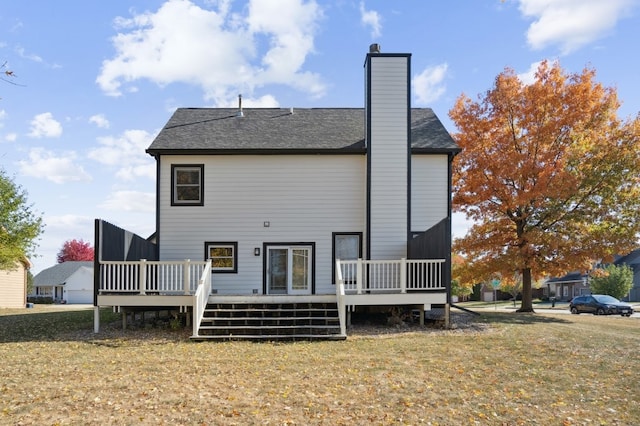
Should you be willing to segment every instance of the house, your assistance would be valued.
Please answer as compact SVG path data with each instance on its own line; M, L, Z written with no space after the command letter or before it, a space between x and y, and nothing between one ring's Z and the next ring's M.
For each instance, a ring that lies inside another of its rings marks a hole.
M21 261L16 263L15 268L11 269L0 269L0 308L22 308L26 307L27 279L30 263L26 258Z
M640 301L640 248L635 250L624 256L619 257L612 263L615 265L626 265L630 267L633 271L633 285L629 293L627 300L632 302L636 302Z
M559 301L570 301L573 297L586 294L591 294L588 282L588 275L580 272L572 272L560 277L554 277L547 280L546 284L549 296L554 297Z
M96 221L96 306L138 307L172 303L181 310L193 312L194 336L203 336L202 318L208 313L217 317L250 315L225 312L238 304L247 304L263 318L269 305L298 306L313 302L335 307L343 336L350 312L375 307L401 306L422 311L449 305L451 273L451 162L460 149L430 108L410 108L410 53L382 54L374 44L365 59L365 108L243 108L240 96L237 108L178 108L147 149L157 163L155 244L102 221ZM239 335L231 320L225 320L228 334ZM321 308L315 307L298 316L313 318Z
M93 304L93 261L67 261L43 270L34 277L33 297L50 297L57 303L80 304Z

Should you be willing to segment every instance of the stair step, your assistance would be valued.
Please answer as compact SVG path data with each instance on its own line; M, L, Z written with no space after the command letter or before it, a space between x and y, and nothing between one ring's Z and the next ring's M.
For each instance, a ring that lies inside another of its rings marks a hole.
M337 315L335 316L270 316L207 316L203 317L203 320L260 320L258 321L267 320L293 320L297 321L314 320L339 319Z
M193 340L289 340L302 339L307 340L311 339L324 340L345 340L347 336L340 334L329 334L325 335L309 334L274 335L268 335L200 335L196 337L192 337Z
M306 303L250 303L246 304L238 303L215 303L207 305L199 327L198 335L191 338L195 340L205 340L209 339L222 340L238 339L249 340L260 340L331 339L338 340L347 337L340 334L341 329L338 308L336 303Z
M340 329L340 325L276 325L258 326L224 325L217 326L213 325L201 325L200 328L202 330L231 330L254 329Z

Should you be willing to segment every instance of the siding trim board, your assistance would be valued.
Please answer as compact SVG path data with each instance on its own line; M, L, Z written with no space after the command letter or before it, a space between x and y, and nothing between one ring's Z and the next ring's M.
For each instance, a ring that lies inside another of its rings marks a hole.
M408 253L410 236L411 232L412 216L411 212L412 188L411 181L412 183L412 165L411 132L411 55L407 53L406 77L407 93L406 100L407 122L406 127L407 135L406 133L407 163L407 188L406 225L406 245L405 254Z

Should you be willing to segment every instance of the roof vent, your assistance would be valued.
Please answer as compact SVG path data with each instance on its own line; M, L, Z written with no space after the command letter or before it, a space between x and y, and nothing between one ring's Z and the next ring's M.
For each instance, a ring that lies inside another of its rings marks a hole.
M379 53L381 52L380 47L381 47L380 44L376 43L369 45L369 53Z
M289 112L291 115L294 114L294 108L292 107L290 107Z
M240 93L238 96L238 111L236 115L238 117L244 117L243 109L242 108L242 96Z

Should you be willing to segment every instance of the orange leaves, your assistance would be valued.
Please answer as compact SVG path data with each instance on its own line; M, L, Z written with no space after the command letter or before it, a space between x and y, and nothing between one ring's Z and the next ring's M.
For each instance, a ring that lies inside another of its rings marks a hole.
M453 162L453 207L476 222L468 235L456 242L455 249L465 255L471 268L480 279L496 272L502 273L527 268L537 271L554 273L581 268L594 259L629 250L640 230L640 145L640 116L622 122L616 117L619 103L615 89L605 87L595 81L595 70L586 68L579 73L566 73L557 62L544 61L539 65L534 82L525 85L512 69L507 69L496 77L493 87L475 101L462 94L449 114L459 130L454 136L462 151Z

